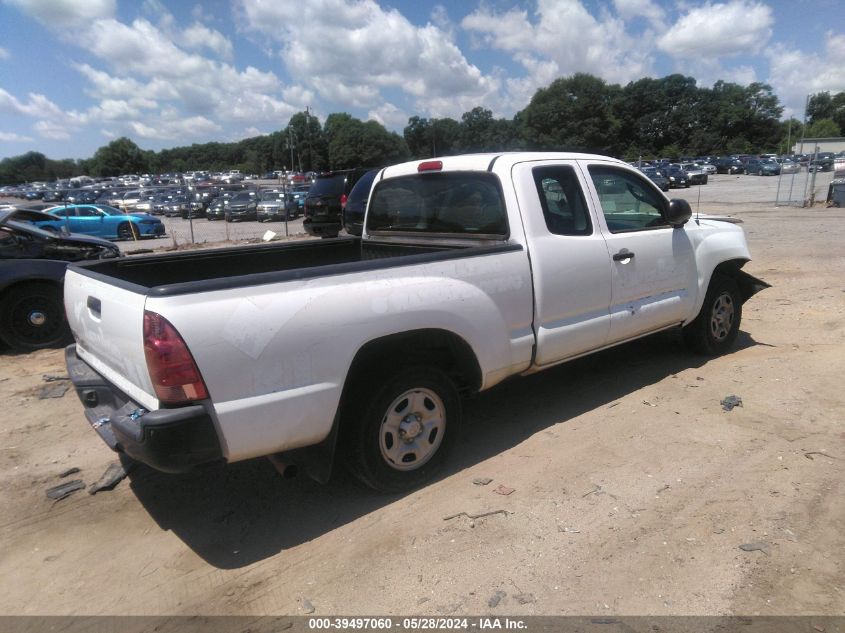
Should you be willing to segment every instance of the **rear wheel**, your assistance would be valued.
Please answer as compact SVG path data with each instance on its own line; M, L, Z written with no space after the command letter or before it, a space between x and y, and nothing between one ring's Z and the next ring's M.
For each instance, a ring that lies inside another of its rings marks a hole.
M0 304L0 339L14 351L27 352L39 349L60 346L70 340L70 332L66 321L60 288L51 284L42 282L28 284L14 288L4 295Z
M685 342L693 350L703 355L714 356L726 353L733 347L739 330L742 312L742 302L737 284L733 279L720 275L715 275L711 281L701 309L697 317L683 329Z
M356 402L364 406L348 406L343 422L349 466L355 476L370 487L383 492L399 492L415 488L433 477L443 464L454 442L461 421L461 408L459 396L451 379L436 367L416 366L380 380L371 375L366 378L369 386L358 389Z

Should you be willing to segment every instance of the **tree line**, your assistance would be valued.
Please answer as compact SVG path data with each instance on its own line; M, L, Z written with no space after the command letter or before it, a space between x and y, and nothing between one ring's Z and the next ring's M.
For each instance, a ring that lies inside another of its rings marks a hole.
M845 93L819 93L812 96L807 107L807 130L798 119L780 120L783 109L769 84L755 82L745 86L720 80L710 88L697 86L695 78L675 74L660 78L645 78L620 86L589 74L580 73L557 80L535 92L527 106L510 119L494 117L491 111L480 106L464 113L460 119L411 117L401 136L372 121L362 121L346 113L331 113L323 123L307 111L295 114L283 130L231 143L211 142L156 151L143 150L125 136L99 148L91 158L76 160L53 160L36 151L0 160L0 183L5 184L74 177L78 175L111 176L129 173L157 173L234 169L257 174L280 169L311 171L385 165L411 159L472 152L522 150L579 151L615 156L628 160L651 157L772 152L787 153L805 131L807 137L845 136Z

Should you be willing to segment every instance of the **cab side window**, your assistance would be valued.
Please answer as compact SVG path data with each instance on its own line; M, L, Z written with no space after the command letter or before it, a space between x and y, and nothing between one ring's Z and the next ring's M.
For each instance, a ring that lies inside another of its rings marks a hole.
M96 208L85 206L77 207L77 212L78 216L83 217L98 217L101 215Z
M670 227L665 218L667 202L646 179L630 172L614 167L599 165L589 165L589 172L597 192L608 229L613 233Z
M578 236L592 234L592 226L584 197L574 169L567 165L535 167L532 172L548 230L553 234Z

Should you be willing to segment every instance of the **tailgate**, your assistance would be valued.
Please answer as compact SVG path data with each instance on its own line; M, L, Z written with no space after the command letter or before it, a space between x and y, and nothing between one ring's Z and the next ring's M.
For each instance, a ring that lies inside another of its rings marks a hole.
M72 266L67 269L64 285L64 301L69 324L77 343L77 355L132 399L149 410L158 409L158 403L147 367L143 344L143 318L146 295L80 273Z

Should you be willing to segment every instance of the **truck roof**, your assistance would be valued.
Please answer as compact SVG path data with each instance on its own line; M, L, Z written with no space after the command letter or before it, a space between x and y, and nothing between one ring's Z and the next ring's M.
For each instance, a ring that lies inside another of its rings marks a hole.
M501 152L497 153L484 153L453 156L445 156L406 162L385 168L382 173L382 178L394 177L418 173L420 165L440 162L441 167L431 166L431 171L491 171L494 163L501 163L512 164L528 161L564 159L573 160L600 160L613 162L628 166L622 161L611 157L593 154L566 152Z

